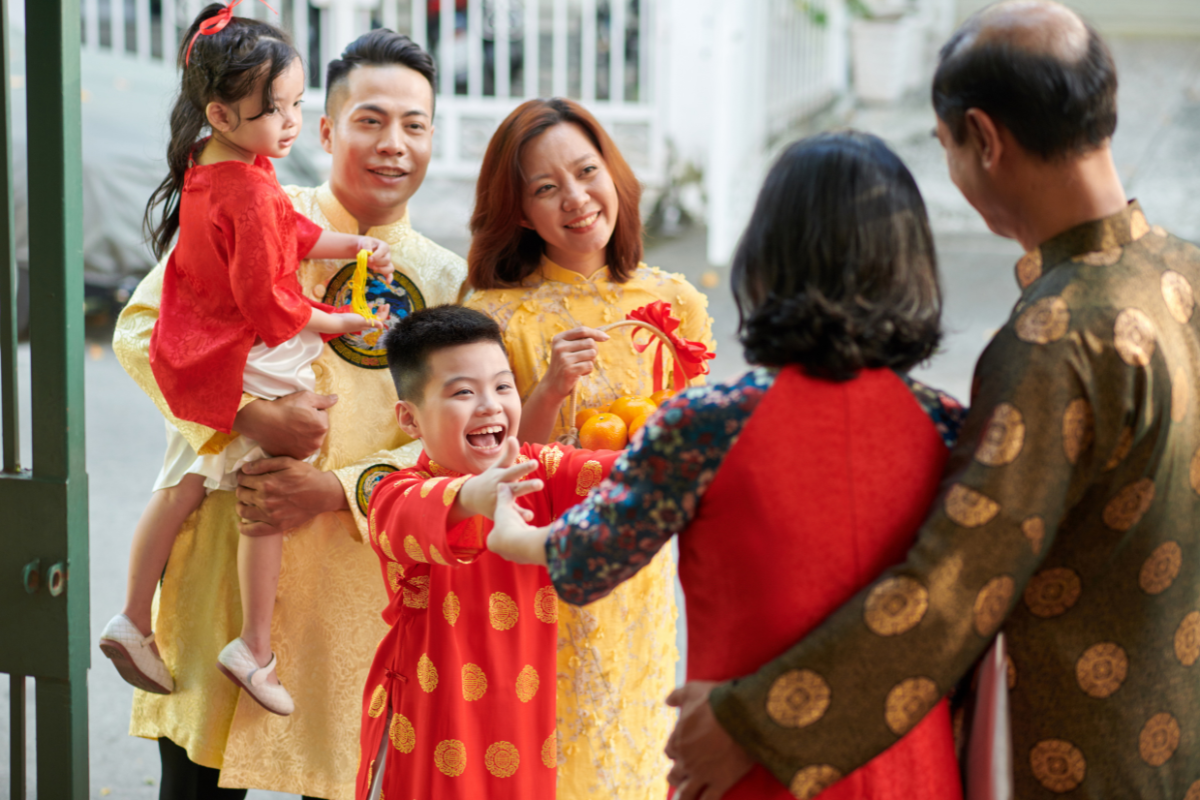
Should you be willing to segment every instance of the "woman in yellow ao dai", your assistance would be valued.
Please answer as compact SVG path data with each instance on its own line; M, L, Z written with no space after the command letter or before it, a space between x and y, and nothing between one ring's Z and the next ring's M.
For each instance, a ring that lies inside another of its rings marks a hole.
M539 437L554 438L574 425L562 401L574 385L579 408L600 407L624 395L648 396L653 390L654 347L637 354L628 331L620 328L607 341L593 329L624 319L628 312L662 299L681 322L679 335L713 346L706 298L682 277L642 265L637 181L608 136L585 109L566 99L528 101L503 122L489 145L478 183L468 281L473 288L464 303L493 317L501 327L527 417L540 417ZM674 685L677 652L673 556L665 549L648 567L603 600L581 609L559 602L558 703L558 800L597 798L660 800L669 764L662 752L675 718L663 701Z

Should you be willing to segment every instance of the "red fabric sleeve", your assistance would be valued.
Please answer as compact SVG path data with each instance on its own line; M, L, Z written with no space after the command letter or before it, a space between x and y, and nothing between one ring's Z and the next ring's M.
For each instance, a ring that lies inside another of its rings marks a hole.
M243 316L259 338L269 347L278 346L300 332L311 318L312 307L301 291L293 270L285 269L295 254L287 252L279 225L289 223L291 219L280 219L279 199L251 184L240 197L240 207L228 207L221 226L226 241L230 282L235 302Z
M370 508L372 524L374 528L373 544L382 558L393 561L406 568L420 564L435 564L452 566L473 561L482 551L482 537L477 530L478 524L473 518L453 526L449 525L449 513L459 490L470 476L435 478L420 470L408 469L386 479L373 492Z
M546 483L546 491L553 518L557 519L571 507L579 503L607 477L615 462L622 452L605 450L589 451L555 443L547 445L528 445L530 454L540 462L542 467L539 475Z
M304 260L314 247L324 230L298 211L292 209L292 215L296 230L296 253L298 261Z

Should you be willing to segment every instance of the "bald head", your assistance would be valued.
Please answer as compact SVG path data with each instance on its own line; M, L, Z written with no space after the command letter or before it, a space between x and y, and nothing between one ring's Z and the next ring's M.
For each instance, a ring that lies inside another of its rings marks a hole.
M965 114L974 107L1008 130L1023 148L1049 161L1087 153L1110 139L1116 127L1116 73L1109 50L1096 31L1072 10L1051 0L1007 0L988 6L963 23L942 50L933 88L934 108L960 144L966 138Z

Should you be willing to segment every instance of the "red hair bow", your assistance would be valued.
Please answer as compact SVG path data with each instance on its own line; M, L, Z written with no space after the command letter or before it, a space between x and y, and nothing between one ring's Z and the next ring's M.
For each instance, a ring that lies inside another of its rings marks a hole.
M190 66L190 55L196 41L200 35L215 35L229 25L233 18L233 9L244 0L230 0L227 6L213 16L203 21L192 38L185 57L185 66ZM264 0L259 0L273 12L278 15L277 11Z
M626 319L644 322L654 326L663 332L675 348L678 357L674 360L673 379L674 391L681 391L692 378L709 372L707 361L715 357L703 343L686 339L675 333L681 322L672 315L670 304L660 300L627 313ZM642 343L637 340L638 334L643 330L639 328L634 330L631 336L636 351L641 353L653 344L657 343L653 370L654 388L656 392L663 389L663 342L650 334L648 340Z

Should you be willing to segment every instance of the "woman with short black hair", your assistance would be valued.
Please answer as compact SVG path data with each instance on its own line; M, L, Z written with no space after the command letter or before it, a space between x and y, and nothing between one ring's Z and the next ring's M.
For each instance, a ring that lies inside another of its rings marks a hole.
M532 529L502 502L487 546L512 561L545 564L562 599L580 605L599 599L640 570L673 534L680 534L680 576L688 606L688 681L719 681L750 673L782 652L905 555L932 500L963 413L957 402L908 378L905 371L931 355L940 337L940 300L933 243L923 203L909 171L878 138L853 132L811 138L787 148L768 176L735 260L733 282L747 359L760 366L739 379L719 386L692 389L666 402L637 435L625 457L589 499L548 528ZM833 765L801 771L787 788L757 764L726 797L732 798L854 798L926 798L954 800L962 796L947 707L938 687L919 683L898 689L885 720L899 741L888 751L845 777ZM782 727L804 727L818 722L831 704L863 701L839 692L838 675L798 671L782 676L762 712ZM899 634L921 621L921 587L897 579L864 601L865 622L881 637ZM695 794L683 775L680 793Z

